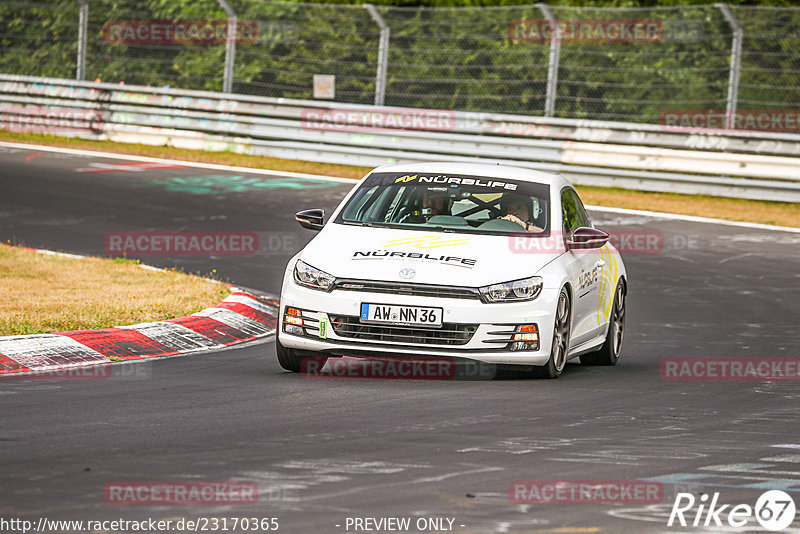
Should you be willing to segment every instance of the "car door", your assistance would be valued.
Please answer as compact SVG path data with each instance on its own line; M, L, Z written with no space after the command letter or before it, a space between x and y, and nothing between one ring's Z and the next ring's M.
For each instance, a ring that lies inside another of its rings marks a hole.
M599 289L603 278L603 271L605 264L603 249L574 249L566 252L565 256L568 272L571 278L573 290L573 312L570 345L574 347L597 336L599 331L597 317L597 311L599 303ZM567 187L561 191L561 197L563 228L565 240L571 239L572 232L581 227L593 227L580 199L574 189Z

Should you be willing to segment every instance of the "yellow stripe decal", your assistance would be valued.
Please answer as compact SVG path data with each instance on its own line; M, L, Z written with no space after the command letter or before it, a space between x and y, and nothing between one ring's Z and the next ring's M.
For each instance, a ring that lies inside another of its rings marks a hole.
M613 285L617 279L618 265L615 257L605 246L601 248L601 257L606 263L603 268L604 275L601 278L601 285L599 289L599 293L597 314L598 326L601 326L609 320L616 287Z
M420 237L409 238L393 240L388 242L384 245L386 248L391 247L405 245L411 245L419 249L425 249L450 246L462 245L470 243L471 238L451 239L445 239L434 236L424 236Z
M606 279L606 270L604 267L602 271L602 275L600 278L600 284L598 288L598 299L596 315L598 325L602 324L600 314L601 314L601 310L604 306L605 291ZM601 255L601 260L605 261L605 247L601 247L599 250Z
M615 294L616 286L614 285L609 294L608 301L605 312L605 316L606 322L610 319L611 309L613 306L613 302ZM618 268L616 258L610 253L608 254L613 262L613 276L609 280L609 289L616 281Z

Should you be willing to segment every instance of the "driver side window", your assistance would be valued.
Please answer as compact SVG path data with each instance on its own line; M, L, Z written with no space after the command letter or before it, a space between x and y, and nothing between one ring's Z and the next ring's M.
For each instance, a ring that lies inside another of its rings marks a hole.
M592 225L588 216L576 192L566 187L562 192L561 196L562 206L562 213L564 224L564 228L565 232L570 233L580 227L591 227Z

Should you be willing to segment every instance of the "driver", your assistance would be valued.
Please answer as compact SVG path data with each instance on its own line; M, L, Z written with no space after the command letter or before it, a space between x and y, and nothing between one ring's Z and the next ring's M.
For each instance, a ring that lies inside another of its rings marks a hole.
M532 201L529 197L516 193L504 193L501 199L500 205L501 213L501 219L509 220L520 225L526 231L541 232L542 229L533 224L533 216Z

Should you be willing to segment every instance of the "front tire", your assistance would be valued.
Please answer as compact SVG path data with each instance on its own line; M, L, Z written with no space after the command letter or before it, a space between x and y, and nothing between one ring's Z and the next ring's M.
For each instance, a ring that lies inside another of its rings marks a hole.
M534 376L541 378L553 379L558 377L562 374L566 364L567 355L569 347L569 342L571 318L571 304L569 294L565 288L561 288L555 314L553 338L550 357L547 363L543 366L534 368Z
M302 356L294 349L284 347L276 335L275 343L276 353L279 364L285 370L292 372L302 372L303 360L315 360L316 364L313 369L321 370L328 358L324 356Z
M621 279L616 286L614 301L610 318L608 332L604 343L598 351L581 355L580 360L583 365L591 365L612 366L616 364L620 355L624 334L625 312L625 289L623 281Z

